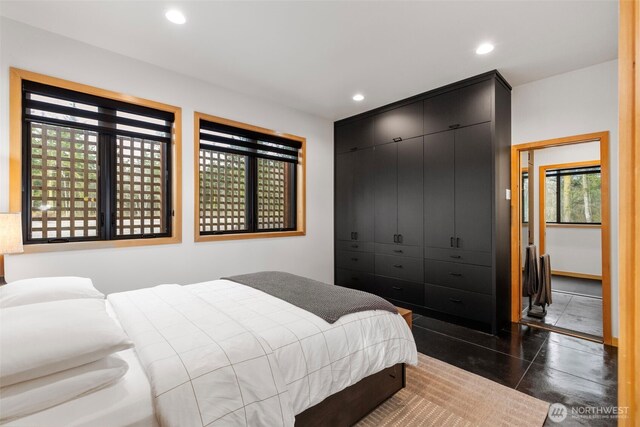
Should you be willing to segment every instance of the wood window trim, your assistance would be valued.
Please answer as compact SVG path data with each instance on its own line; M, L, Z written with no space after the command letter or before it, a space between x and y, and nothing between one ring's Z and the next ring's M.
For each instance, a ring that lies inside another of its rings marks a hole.
M150 239L132 239L58 243L36 244L25 245L24 253L35 253L76 250L173 244L181 243L182 235L182 108L103 89L12 67L10 71L10 144L9 167L10 174L9 181L9 211L18 212L22 210L22 81L27 80L93 95L174 113L175 118L172 133L172 188L174 216L172 218L172 236Z
M603 342L608 345L612 345L611 306L611 236L610 226L611 222L610 189L609 131L591 133L515 145L511 146L511 194L520 194L520 156L523 151L588 142L598 141L600 145L601 185L601 206L602 266L603 310ZM521 216L521 206L520 197L512 197L511 204L511 321L517 323L521 321L521 260L520 220Z
M544 254L546 247L546 227L559 228L602 228L602 224L580 224L558 223L547 223L545 218L546 198L546 185L541 184L546 181L546 174L548 170L601 166L600 160L590 160L568 163L543 165L539 166L539 213L538 224L540 232L539 238L540 248L540 254Z
M307 162L306 151L306 138L294 135L288 134L220 117L194 111L194 143L193 160L194 182L194 242L206 242L270 238L302 236L306 235L306 166ZM200 235L200 194L199 187L200 175L199 171L200 149L200 120L223 124L239 128L290 139L302 143L296 176L297 182L296 230L288 231L261 232L212 235Z

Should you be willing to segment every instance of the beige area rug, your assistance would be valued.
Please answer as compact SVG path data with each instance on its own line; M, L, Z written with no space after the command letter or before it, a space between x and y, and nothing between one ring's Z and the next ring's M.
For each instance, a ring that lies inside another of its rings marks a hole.
M547 414L549 404L510 388L420 353L418 357L419 363L417 367L406 366L406 387L398 392L356 425L361 427L376 426L518 426L528 427L543 426Z

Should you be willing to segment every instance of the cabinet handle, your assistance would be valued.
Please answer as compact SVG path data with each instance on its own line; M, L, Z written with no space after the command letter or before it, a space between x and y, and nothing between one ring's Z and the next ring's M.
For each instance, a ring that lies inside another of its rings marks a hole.
M450 301L454 303L461 303L463 302L459 299L451 298L449 298L449 302Z
M400 264L394 264L393 267L398 268L402 268L404 267Z
M402 234L398 234L398 243L402 243L403 241L403 236Z
M453 125L449 125L450 130L451 129L454 129L460 127L460 124L451 124Z
M394 253L403 253L403 250L399 250L395 249L397 250L393 250Z
M358 232L354 232L355 238L355 240L358 240Z
M396 234L392 235L394 236L393 239L394 243L398 243L397 238L398 235Z
M458 277L462 277L462 274L460 273L456 273L450 272L449 274L452 276Z
M359 248L359 245L355 244L351 245L352 248Z
M450 240L450 245L451 247L455 247L454 244L454 237L451 237Z
M357 149L357 147L352 147L351 146L350 151L356 151Z
M459 259L462 257L459 255L450 255L450 258Z
M402 291L403 289L403 288L395 286L393 286L392 289Z
M394 143L395 142L399 142L402 141L402 137L397 137L393 138Z
M350 259L353 261L358 261L358 258L354 257Z
M460 248L460 238L458 238L460 237L456 238L456 247L459 248Z

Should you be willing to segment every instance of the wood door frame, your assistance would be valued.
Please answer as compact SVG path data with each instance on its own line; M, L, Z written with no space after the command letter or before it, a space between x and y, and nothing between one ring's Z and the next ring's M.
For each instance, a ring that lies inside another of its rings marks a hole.
M618 405L626 409L626 416L619 419L619 426L637 426L640 418L640 342L637 338L640 333L640 291L636 288L640 280L640 203L640 125L640 74L637 65L640 60L640 6L638 1L621 0L619 4L619 61L618 65L619 135L619 283L620 305Z
M600 146L601 182L601 210L602 279L603 327L603 342L608 345L613 345L611 330L611 258L610 211L609 146L609 131L591 133L514 145L511 148L511 288L511 321L517 323L522 320L521 299L521 212L520 163L521 153L533 149L538 149L598 141Z

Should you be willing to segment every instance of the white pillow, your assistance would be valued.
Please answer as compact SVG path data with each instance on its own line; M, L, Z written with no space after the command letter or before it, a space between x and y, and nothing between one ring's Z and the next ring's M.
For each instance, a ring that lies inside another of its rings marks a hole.
M41 278L26 279L12 282L4 286L0 287L0 307L4 308L37 303L67 299L88 298L93 298L104 299L104 295L93 286L91 279L79 277L47 277Z
M106 312L104 300L90 298L58 301L19 306L0 310L0 386L5 386L40 377L95 361L113 353L134 346L125 333Z
M124 376L128 369L128 363L116 355L112 355L97 361L42 377L0 388L0 422L4 422L29 415L68 401L98 390L107 386Z

